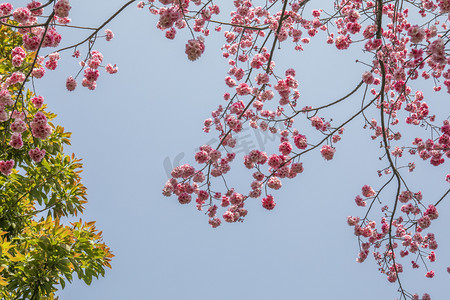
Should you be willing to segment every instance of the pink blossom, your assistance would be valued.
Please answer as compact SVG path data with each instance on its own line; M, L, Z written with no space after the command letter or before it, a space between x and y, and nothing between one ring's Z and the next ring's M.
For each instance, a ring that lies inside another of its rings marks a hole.
M77 85L77 83L75 79L71 76L67 78L66 83L66 87L68 91L74 91Z
M365 207L366 205L366 203L358 194L355 199L355 203L359 206Z
M274 201L274 200L273 196L269 195L266 196L268 197L263 198L262 201L262 206L268 210L273 210L275 208L276 204Z
M33 97L31 100L31 101L34 105L37 109L41 108L44 102L44 98L41 96L36 96L38 97Z
M186 44L186 48L185 52L187 55L189 60L194 61L198 59L203 53L205 49L204 41L203 38L199 37L200 38L188 40L190 41Z
M54 8L55 15L60 18L64 18L68 17L69 13L69 12L71 8L69 0L58 0L55 5Z
M342 50L348 49L352 41L348 35L346 36L342 35L338 37L337 37L335 41L335 42L337 49Z
M13 15L14 20L18 22L19 23L27 23L28 19L31 17L31 13L29 9L27 8L16 8L18 9L14 10Z
M428 228L431 224L431 220L430 217L425 215L426 216L424 216L417 221L417 222L420 227L420 228L424 229Z
M299 174L297 173L302 173L304 169L303 170L303 166L302 163L293 163L291 166L291 171L296 173Z
M415 26L410 27L408 31L408 34L411 38L411 42L414 43L420 43L423 39L425 36L425 30L417 25L413 25Z
M245 83L241 83L237 86L239 87L236 87L236 91L238 95L247 95L251 93L251 88Z
M429 217L432 220L437 219L439 216L439 214L435 206L431 204L430 204L426 211L425 211L424 215Z
M366 71L368 72L363 73L362 78L363 82L367 84L372 84L374 82L374 78L372 74L373 73Z
M294 144L295 144L297 148L302 149L306 149L308 145L307 144L306 136L299 134L294 136Z
M190 203L192 198L191 195L185 192L181 193L178 197L178 201L179 199L180 204L186 204Z
M110 41L114 38L114 34L113 33L110 29L106 29L105 32L106 37L105 35L105 37L106 41Z
M364 185L362 188L362 192L363 196L367 197L371 197L375 196L376 193L375 192L372 187L368 186L369 185Z
M222 215L224 216L222 216L225 221L231 223L237 221L236 215L233 212L229 210L228 210Z
M10 160L6 161L0 161L0 171L3 175L8 176L12 173L12 169L13 169L15 163L14 160Z
M269 166L275 169L280 167L284 160L281 156L274 154L269 157L268 164Z
M19 149L23 147L23 143L21 134L19 133L14 133L11 135L11 139L9 145L14 148L17 149Z
M176 31L175 28L171 27L173 28L171 28L168 30L167 30L165 34L166 38L173 40L174 39L176 35Z
M15 47L11 52L11 56L18 56L22 58L25 58L26 56L26 52L20 47Z
M14 100L13 102L10 92L6 89L2 89L1 91L0 89L0 105L3 105L10 106L14 104Z
M17 83L21 83L25 80L25 76L22 72L18 71L16 72L14 72L7 80L9 85L13 85Z
M38 79L43 77L45 74L45 69L41 67L39 68L34 68L31 74L31 76Z
M333 159L334 154L336 150L332 147L328 145L324 145L320 151L322 155L326 160L330 160Z
M209 223L213 228L217 228L219 225L220 227L221 221L219 218L215 217L210 219L209 218Z
M41 16L43 13L43 8L37 9L35 8L38 8L42 6L42 3L37 1L35 1L33 0L33 1L27 4L27 8L32 12L30 13L34 16ZM35 9L32 11L30 10Z
M317 129L318 130L322 130L324 123L322 118L315 116L310 119L311 121L311 125Z
M117 68L116 63L113 67L111 64L107 64L105 68L107 72L107 73L112 74L114 74L118 72L118 66Z
M0 15L4 16L7 15L11 14L12 10L13 10L13 6L9 3L4 3L0 4Z
M23 45L26 50L31 51L35 51L38 49L40 42L41 38L39 36L33 35L24 34L22 37L23 39Z
M23 58L23 57L17 55L12 57L12 65L15 67L20 67L22 64L24 59Z
M11 131L17 133L21 133L25 131L26 131L27 127L26 123L22 120L20 119L16 119L15 121L11 123L10 127Z
M437 0L440 9L440 13L445 14L445 13L450 12L450 0L439 0L438 2Z
M267 182L267 186L270 188L277 190L281 188L282 186L281 180L278 178L274 176L272 176Z
M96 81L98 78L100 73L99 72L97 69L86 68L84 72L84 76L87 81L92 82Z
M292 147L290 143L288 142L284 142L282 143L281 143L279 147L279 151L285 156L286 156L290 154L292 150Z
M46 153L46 151L44 150L40 150L37 146L37 148L29 150L30 151L28 153L30 157L34 162L38 163L42 160Z

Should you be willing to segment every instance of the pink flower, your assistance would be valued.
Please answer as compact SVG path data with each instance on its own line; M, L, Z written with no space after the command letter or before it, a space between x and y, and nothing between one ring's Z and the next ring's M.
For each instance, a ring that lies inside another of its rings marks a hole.
M55 15L60 18L64 18L68 17L71 7L69 1L70 0L58 0L55 5L54 8Z
M14 133L11 135L11 139L9 145L14 148L17 149L21 149L23 147L23 143L21 134L19 133Z
M180 204L187 204L191 202L191 197L192 199L191 195L185 192L181 193L178 197L178 201L179 199Z
M24 58L18 55L14 56L13 55L12 61L12 65L15 67L20 67L22 64L24 59L22 59Z
M31 13L29 9L27 8L17 8L13 13L13 19L19 23L27 23L28 19L31 17Z
M13 10L13 6L9 3L4 3L0 4L0 15L5 16L5 15L9 15L12 11Z
M11 56L18 56L22 58L25 58L26 56L26 52L20 47L15 47L11 52Z
M281 180L278 178L274 176L272 176L267 182L267 186L270 188L277 190L281 188L282 186Z
M418 220L417 221L417 222L420 227L420 228L424 229L428 228L431 224L431 220L430 217L425 215L426 216L424 216Z
M200 164L207 162L210 158L207 152L205 151L200 151L195 154L195 160Z
M368 72L363 73L362 78L363 82L367 84L372 84L374 82L374 78L372 74L373 73L366 71Z
M337 37L335 41L335 42L337 49L342 50L348 49L352 41L348 35L346 36L342 35L338 37Z
M299 134L295 136L294 137L294 144L300 149L306 149L308 145L307 146L307 141L306 136Z
M328 145L324 145L320 151L322 155L326 160L330 160L333 159L334 154L336 150L332 147Z
M77 84L76 80L71 76L67 78L66 83L66 87L68 91L72 91L76 89Z
M26 50L31 51L35 51L38 49L40 42L41 38L39 36L33 35L31 36L27 34L24 34L22 38L23 38L23 45Z
M372 187L368 186L369 185L364 185L362 188L362 192L363 196L368 197L373 197L375 194L375 192Z
M292 147L290 143L288 142L284 142L282 143L281 143L279 147L279 151L285 156L286 156L290 154L292 150Z
M116 63L113 67L111 64L107 64L105 68L107 72L107 73L112 74L114 74L118 72L118 66L117 68Z
M16 133L20 133L24 132L27 128L26 124L23 120L19 119L17 119L12 123L11 123L10 127L11 131Z
M58 62L57 60L48 60L45 64L46 68L50 70L55 70L57 68Z
M450 0L442 0L438 1L439 3L439 7L441 11L439 11L443 14L449 12L450 12Z
M40 150L37 146L37 148L29 150L30 151L28 153L30 157L34 162L38 163L42 160L46 153L46 151L44 150Z
M43 77L45 74L45 69L41 67L39 68L34 68L31 74L31 76L38 79Z
M291 166L291 171L297 173L297 174L302 173L304 169L303 168L303 167L302 163L293 163Z
M46 139L52 132L52 127L47 124L47 120L45 116L42 112L40 112L40 111L36 113L34 118L30 125L31 125L31 127L32 133L34 137L42 139Z
M322 129L324 124L322 118L315 116L310 119L311 121L311 125L317 129L317 130L321 130Z
M251 88L245 83L241 83L237 86L239 87L236 87L236 91L238 95L247 95L251 93Z
M44 102L44 98L41 96L36 96L38 97L33 97L31 100L31 101L34 105L37 109L41 108Z
M429 217L432 220L437 219L439 216L439 214L435 206L431 204L430 204L426 211L425 211L424 215Z
M359 206L364 207L366 206L366 203L358 194L355 199L355 203Z
M31 10L39 7L42 6L42 3L33 0L33 1L27 4L27 8ZM39 16L43 14L43 8L39 9L38 9L31 11L31 14L34 16Z
M25 80L25 76L22 72L16 71L18 72L14 72L7 80L7 82L11 85L13 85L17 83L21 83Z
M0 161L0 171L3 175L8 176L12 173L12 169L13 169L15 163L14 160L11 160L7 161Z
M222 215L224 216L222 216L225 221L231 223L237 221L237 219L235 215L232 211L228 210Z
M425 277L429 278L433 278L435 274L436 273L432 270L431 270L427 272L425 276Z
M209 218L209 223L213 228L217 228L219 225L220 227L221 221L219 218L215 217L210 219Z
M268 165L273 168L275 169L280 167L284 160L281 156L274 154L272 155L271 155L268 161Z
M7 89L3 89L1 90L0 91L0 105L4 106L2 105L10 106L14 104L14 100L13 102L11 95Z
M98 79L100 73L99 72L97 69L87 68L86 68L84 73L86 74L84 76L86 80L92 83Z
M166 38L171 39L169 40L173 40L174 39L176 35L176 31L175 28L171 27L173 28L171 28L168 30L167 30L165 34Z
M114 34L113 33L110 29L106 29L105 32L106 36L105 37L106 41L110 41L114 38Z
M185 52L187 55L189 60L194 61L198 59L203 53L205 49L204 41L203 38L199 37L200 38L188 40L190 41L186 44L186 48Z
M262 199L262 206L268 210L273 210L275 208L276 204L274 201L274 200L273 196L269 195L267 195L267 197Z
M431 251L430 255L428 255L428 260L429 258L430 262L435 262L436 260L436 256L434 251Z
M408 35L412 38L410 39L412 43L419 43L422 41L426 34L424 29L419 27L418 25L413 25L415 26L410 27L408 31Z

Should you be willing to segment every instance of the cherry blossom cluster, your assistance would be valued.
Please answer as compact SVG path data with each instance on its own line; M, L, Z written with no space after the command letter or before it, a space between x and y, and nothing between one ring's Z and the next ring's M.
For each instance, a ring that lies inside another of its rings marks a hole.
M59 51L51 52L45 55L40 54L43 48L58 48L63 38L56 28L57 23L64 25L70 23L69 15L71 8L69 0L57 0L51 5L32 0L24 7L14 8L11 3L0 3L0 12L1 22L14 24L13 29L22 36L22 45L13 48L10 53L12 69L10 73L2 74L0 85L0 121L6 131L7 143L9 147L0 158L2 159L1 173L7 177L11 173L15 163L14 159L8 159L14 156L15 151L26 149L31 160L38 163L45 157L46 151L34 146L36 139L46 139L51 135L53 130L46 116L43 96L24 97L24 87L28 80L43 78L47 70L55 70L61 57ZM82 85L94 90L99 74L98 70L103 60L103 56L100 52L93 50L88 53L86 60L82 61L84 76ZM77 84L73 77L68 77L66 86L68 90L74 90ZM105 68L107 73L114 74L118 69L116 65L106 64ZM114 36L113 32L107 28L104 38L110 42ZM76 50L75 56L80 56L80 51ZM45 15L46 6L49 14ZM98 30L91 37L96 37ZM76 46L65 48L68 49L75 48Z
M412 266L417 266L423 257L435 262L437 243L432 233L424 233L437 217L437 204L423 204L421 191L414 193L409 190L401 174L403 167L412 173L416 167L415 156L436 166L442 166L450 156L449 120L438 121L430 106L430 93L450 93L450 64L448 40L449 1L428 1L404 6L400 9L396 4L383 1L336 1L333 13L314 8L308 16L307 1L270 1L270 5L259 6L251 1L236 0L228 22L213 19L213 15L221 11L209 2L191 1L196 5L202 5L196 10L188 9L190 2L158 1L165 6L158 7L155 1L139 2L139 9L148 6L151 13L161 16L157 27L166 31L166 37L173 40L176 29L188 28L205 36L209 35L208 25L213 25L219 33L225 25L230 28L223 32L225 42L221 53L231 66L224 80L226 92L222 95L226 103L218 107L204 123L203 132L210 133L215 129L221 144L214 149L205 144L194 156L199 166L182 165L193 173L181 175L179 167L175 168L171 178L165 185L163 194L168 196L189 190L191 195L198 195L196 209L207 209L210 225L215 228L221 224L221 219L230 222L242 221L247 212L243 205L252 198L259 198L263 207L269 210L275 209L274 192L282 187L282 181L294 177L304 171L300 158L309 152L318 151L325 160L334 160L337 149L334 144L341 140L344 125L361 115L372 133L370 137L381 144L381 158L386 164L386 168L377 171L381 178L383 173L397 179L388 181L378 192L368 185L363 185L362 194L355 197L356 205L367 209L366 218L349 217L348 224L355 227L355 233L362 243L358 261L362 262L372 253L382 272L393 282L400 282L398 278L404 267L396 261L397 257L415 256ZM361 82L352 92L327 105L315 106L311 102L297 109L299 101L308 102L300 96L301 84L292 68L279 75L274 60L274 52L283 43L291 41L298 52L304 51L313 38L318 38L326 32L325 42L343 51L360 43L365 55L362 61L368 68L360 77ZM227 182L221 192L213 178L221 177L224 181L232 166L231 162L221 156L233 154L240 134L246 126L280 136L278 153L269 153L255 149L242 156L244 166L253 172L249 179L250 191L238 192ZM347 120L338 125L321 116L321 111L338 104L353 95L361 87L367 87L361 107ZM394 205L386 206L381 194L386 185L398 183L398 189L406 188L395 197ZM431 137L418 136L410 142L403 142L402 133L403 127L412 126L429 129L425 134ZM203 51L188 50L196 40L194 35L185 48L190 61L198 59ZM302 128L295 128L293 122L304 116L316 132ZM418 80L432 81L431 92L416 89L414 83ZM379 225L368 214L377 214L372 208L374 202L380 203L382 208ZM418 295L408 293L401 288L402 298L418 299ZM421 17L423 22L413 23L408 20ZM185 204L188 197L184 194L179 201ZM432 279L434 272L430 270L425 276ZM424 294L421 299L428 299L430 295ZM224 211L219 216L220 206Z
M362 262L366 260L370 253L370 248L373 248L373 255L379 266L379 271L386 275L389 282L395 282L403 269L402 265L398 261L407 260L407 255L415 257L411 262L412 268L419 268L421 262L425 262L425 258L430 262L435 262L436 258L435 252L429 250L436 250L438 246L434 234L430 232L425 234L424 230L430 227L433 220L437 219L439 215L435 206L431 204L425 207L422 202L423 197L421 192L414 193L408 190L403 190L398 197L398 202L402 204L401 209L402 214L395 219L388 220L391 213L388 207L382 207L383 216L380 221L381 226L377 228L377 222L366 218L362 218L349 216L346 223L354 227L354 233L360 239L361 249L357 261ZM379 190L376 193L372 187L365 185L362 188L363 199L359 194L356 198L355 201L358 206L366 206L366 201L374 202L378 197ZM425 276L431 278L434 271L427 271Z

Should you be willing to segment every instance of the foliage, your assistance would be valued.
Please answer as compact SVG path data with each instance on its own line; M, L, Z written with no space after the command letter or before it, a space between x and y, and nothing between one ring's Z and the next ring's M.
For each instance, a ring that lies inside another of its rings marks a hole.
M3 91L8 91L11 96L12 105L7 105L7 97L3 94L2 112L13 117L0 123L1 173L0 178L0 293L3 299L54 299L54 294L59 284L63 289L67 281L72 282L74 273L87 284L91 283L93 277L104 276L105 267L110 267L110 261L113 256L110 250L102 241L102 236L95 226L95 222L85 222L81 220L71 223L63 220L83 212L86 201L86 189L81 180L80 174L82 170L81 160L72 155L64 155L64 145L70 145L70 134L60 126L56 126L50 122L56 115L46 111L46 105L32 100L36 96L24 87L26 80L8 85L2 84ZM36 57L36 52L28 52L20 67L12 66L11 52L22 45L22 35L14 31L8 26L2 25L0 29L0 71L3 76L19 72L25 73L30 70ZM37 111L42 113L48 121L51 134L45 138L37 138L31 129ZM22 143L21 147L10 146L14 134L21 134ZM25 131L13 130L17 119L24 121ZM4 165L12 160L14 169ZM37 156L29 153L36 149L40 150ZM44 153L44 158L39 153Z

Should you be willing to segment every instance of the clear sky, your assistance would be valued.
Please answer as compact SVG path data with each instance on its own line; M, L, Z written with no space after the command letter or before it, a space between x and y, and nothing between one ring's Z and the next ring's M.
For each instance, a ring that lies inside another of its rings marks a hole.
M305 172L293 180L283 181L283 188L275 194L277 205L273 211L264 210L257 199L247 201L249 213L243 223L225 224L216 229L209 227L207 217L192 204L183 206L174 198L162 197L161 190L167 178L167 165L182 157L181 163L192 163L196 148L215 137L202 132L203 121L222 101L222 95L227 89L223 80L228 70L226 59L221 58L222 34L213 33L206 41L206 52L197 62L188 61L183 48L190 35L182 30L174 41L166 39L163 32L155 28L157 20L145 10L138 10L133 4L107 27L114 31L115 39L108 43L100 39L94 48L103 53L105 63L118 64L119 72L112 76L103 71L94 92L79 86L75 92L65 91L65 78L78 72L78 60L65 53L57 71L47 71L45 78L36 82L37 93L43 95L50 111L57 113L56 123L73 133L72 146L65 151L73 152L84 161L83 179L89 195L83 220L97 220L97 227L103 231L104 239L116 255L104 278L93 281L90 287L77 280L57 294L64 300L87 299L153 299L157 300L202 299L396 299L397 285L388 283L385 276L379 273L371 256L362 265L355 262L359 250L357 240L346 221L347 215L363 215L366 211L353 203L363 184L371 184L376 188L382 184L375 171L385 166L377 159L381 154L378 142L373 142L361 119L346 127L333 161L324 161L317 150L304 158ZM357 48L339 53L334 46L326 45L323 36L312 40L303 53L295 53L290 43L285 43L274 57L280 71L292 66L297 72L304 106L327 103L346 94L359 82L365 67L354 62L361 54ZM449 229L448 204L440 206L440 219L433 223L438 240L438 262L432 266L438 276L431 280L424 278L425 269L414 271L408 266L402 281L410 291L422 293L429 290L434 299L445 299L450 292L446 268L450 261ZM97 26L126 1L97 1L77 0L72 3L71 17L74 25ZM447 188L442 180L445 168L434 168L427 163L418 162L415 176L411 180L433 203ZM357 96L341 106L325 112L323 116L339 121L357 111L361 99ZM240 142L273 153L277 145L276 141L265 140L249 129ZM241 166L242 152L234 164L232 180L244 187L249 184L251 173ZM430 106L448 110L448 94L438 93L429 99ZM85 36L87 31L65 36L64 45ZM87 48L81 47L82 56Z

